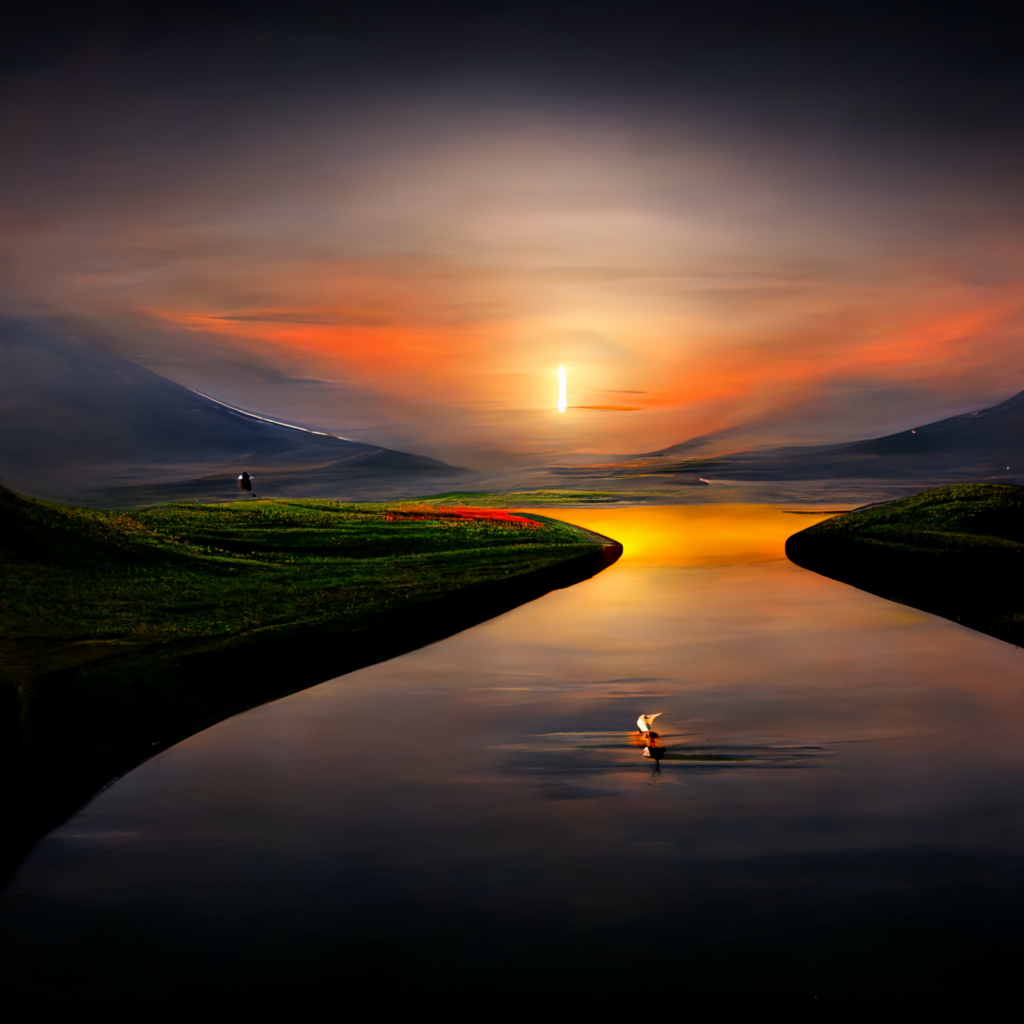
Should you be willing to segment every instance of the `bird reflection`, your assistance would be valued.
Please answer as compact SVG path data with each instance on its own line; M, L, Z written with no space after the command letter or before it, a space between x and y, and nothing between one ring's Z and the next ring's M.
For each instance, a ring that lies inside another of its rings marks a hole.
M661 773L660 762L665 753L665 748L657 743L657 734L648 733L649 738L643 752L644 756L652 759L652 775L657 775Z

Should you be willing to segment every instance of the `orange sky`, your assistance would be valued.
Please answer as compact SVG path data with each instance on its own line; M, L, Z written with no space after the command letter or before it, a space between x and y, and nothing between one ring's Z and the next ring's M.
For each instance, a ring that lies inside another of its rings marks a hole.
M878 434L1006 397L1024 387L1020 332L1024 257L1013 232L957 194L865 186L843 162L738 137L711 142L599 117L569 122L538 114L483 118L471 111L425 110L408 104L384 109L376 119L320 111L299 127L270 122L231 151L159 148L79 173L74 188L51 189L7 212L0 254L10 307L55 319L191 388L279 419L468 464L540 454L651 451L709 431L738 429L744 442L839 440ZM568 368L570 410L555 412L557 365ZM430 115L433 131L411 131Z

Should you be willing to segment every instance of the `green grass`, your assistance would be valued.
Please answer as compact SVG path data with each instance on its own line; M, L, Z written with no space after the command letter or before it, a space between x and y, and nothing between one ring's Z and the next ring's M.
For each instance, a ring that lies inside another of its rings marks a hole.
M535 529L489 523L436 520L387 521L388 504L346 504L324 500L249 500L223 504L175 504L125 511L101 511L48 504L0 490L0 569L5 579L0 603L0 665L22 677L36 656L52 663L56 652L84 644L134 645L235 636L287 626L327 624L352 628L377 615L477 584L503 580L550 566L599 547L599 538L574 527L548 520Z
M869 591L950 618L1015 644L1024 643L1024 487L992 484L966 484L936 488L877 507L840 515L792 536L787 544L787 554L797 564Z
M933 554L959 554L996 548L1009 552L1024 548L1024 488L1009 485L969 484L937 488L875 508L852 512L840 518L828 520L809 529L807 533L822 536L842 536L853 542L887 547L896 550L927 552Z

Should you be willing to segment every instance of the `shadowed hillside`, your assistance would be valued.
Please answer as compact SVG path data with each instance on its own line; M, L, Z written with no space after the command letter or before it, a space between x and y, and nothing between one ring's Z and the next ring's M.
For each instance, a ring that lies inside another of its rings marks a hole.
M608 487L693 487L734 481L756 483L792 482L797 488L810 481L835 482L834 490L850 490L842 481L874 483L891 493L931 484L975 481L1024 483L1024 391L997 406L949 418L879 438L839 444L762 447L728 452L729 432L702 436L658 451L629 456L611 456L606 462L550 468L550 475L564 486L583 481ZM768 497L761 500L794 500L791 493L786 498ZM817 500L837 500L821 494ZM703 500L691 492L690 500Z
M994 407L949 418L882 437L834 445L767 448L700 458L685 458L694 448L688 441L647 456L648 465L674 466L674 472L739 480L869 479L938 481L1024 481L1024 391Z
M791 536L786 547L787 556L798 565L878 595L937 614L1019 646L1024 644L1024 487L982 484L941 487L882 505L841 515Z
M0 474L10 487L48 499L110 507L173 500L223 500L233 497L235 477L243 468L256 475L258 488L278 496L361 496L422 491L426 480L457 480L461 471L437 460L271 422L212 401L127 360L28 324L0 321Z

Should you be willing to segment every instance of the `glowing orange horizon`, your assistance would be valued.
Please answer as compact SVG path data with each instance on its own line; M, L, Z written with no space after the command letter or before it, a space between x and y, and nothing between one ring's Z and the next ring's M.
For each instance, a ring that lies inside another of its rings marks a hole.
M766 423L829 424L832 440L890 427L894 419L1023 388L1024 251L1011 222L975 216L977 195L948 196L943 207L892 203L895 194L854 188L842 175L823 193L818 151L808 164L751 162L744 138L714 141L599 116L586 124L553 112L487 117L438 112L437 132L396 132L390 103L370 117L371 106L259 125L260 171L226 175L205 144L185 161L190 173L166 175L168 153L146 148L160 174L133 173L116 189L110 175L73 175L74 187L51 188L30 213L6 212L0 246L8 295L106 339L104 344L182 383L277 419L380 439L392 446L477 445L488 450L648 452L701 434ZM344 382L350 392L314 399L296 381ZM338 140L366 158L340 160L325 140ZM827 396L854 394L848 411ZM565 375L553 395L552 369Z
M790 401L812 394L826 382L866 374L883 383L917 379L926 371L937 381L948 380L952 391L962 371L957 360L965 343L973 345L975 357L987 338L994 357L998 355L1000 335L1013 328L1021 313L1017 303L1004 302L976 310L886 310L888 323L875 324L865 317L845 346L827 345L805 331L771 339L771 344L752 344L741 337L722 347L696 339L690 365L683 370L653 363L658 386L628 389L629 404L606 400L620 389L591 386L619 381L600 378L602 369L574 360L582 402L567 404L567 365L559 364L556 409L588 413L671 414L700 406L701 413L675 437L667 424L660 439L667 445L690 435L721 429L736 421L737 408L752 402L763 408L781 387ZM328 376L356 377L400 400L426 392L444 393L461 407L499 414L502 409L544 409L536 367L542 364L548 344L513 340L538 331L534 324L511 321L444 323L442 317L384 308L376 323L324 322L329 316L311 305L306 311L281 313L261 311L258 317L150 308L147 314L162 322L210 337L212 344L246 352L257 346L288 361L313 365ZM598 436L625 430L624 447L638 428L613 415L602 421L606 426L583 426Z

